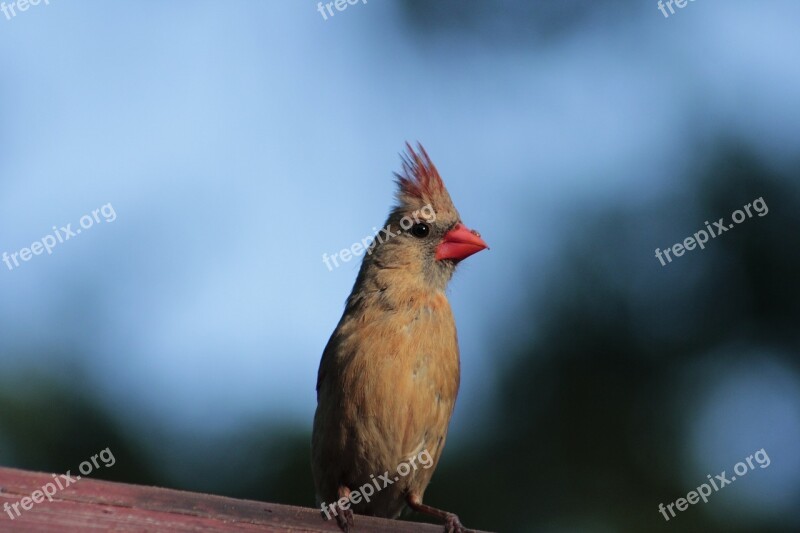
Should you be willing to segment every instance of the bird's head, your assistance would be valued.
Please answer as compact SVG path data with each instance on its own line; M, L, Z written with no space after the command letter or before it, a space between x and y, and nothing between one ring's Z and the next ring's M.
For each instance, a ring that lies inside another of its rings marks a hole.
M443 290L451 277L457 264L464 259L488 247L478 233L464 225L436 168L422 146L418 145L417 152L407 143L407 152L402 155L402 171L395 174L397 185L397 203L373 244L374 259L381 268L402 269L433 287Z

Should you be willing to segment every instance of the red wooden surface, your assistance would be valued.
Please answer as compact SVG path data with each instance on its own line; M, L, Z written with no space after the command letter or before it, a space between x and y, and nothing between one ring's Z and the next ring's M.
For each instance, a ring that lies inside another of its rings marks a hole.
M0 532L49 532L82 531L155 532L217 532L238 531L259 532L282 531L311 532L340 532L335 522L323 520L318 509L296 507L165 489L108 482L84 478L58 492L51 503L47 500L33 505L32 509L25 511L20 507L21 516L12 520L3 508L5 503L13 504L53 481L52 475L4 468L0 468ZM355 531L421 532L442 533L443 526L359 516L355 516Z

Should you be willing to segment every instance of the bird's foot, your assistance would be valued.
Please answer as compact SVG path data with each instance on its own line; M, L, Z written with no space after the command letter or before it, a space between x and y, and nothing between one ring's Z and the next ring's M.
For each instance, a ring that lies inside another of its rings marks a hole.
M468 530L461 524L460 520L457 515L452 513L448 513L445 519L444 529L445 533L466 533Z
M417 494L412 492L407 495L406 500L409 507L414 510L421 513L436 517L445 521L444 528L445 533L473 533L461 524L460 520L456 514L439 509L423 504L421 497Z
M344 533L349 533L350 529L354 527L354 523L353 512L350 508L346 510L341 510L336 516L337 523Z

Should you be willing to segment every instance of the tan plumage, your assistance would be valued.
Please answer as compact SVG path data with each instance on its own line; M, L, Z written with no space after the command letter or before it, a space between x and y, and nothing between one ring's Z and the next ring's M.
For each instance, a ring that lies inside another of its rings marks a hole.
M450 419L459 389L460 365L456 330L452 312L444 291L458 261L486 246L477 234L465 229L436 169L421 146L419 155L409 145L401 174L397 175L398 200L385 225L394 236L375 242L364 260L342 317L322 354L317 383L318 402L312 441L312 465L318 501L329 505L387 471L395 482L374 493L370 502L361 501L351 507L356 513L395 518L408 506L446 519L449 530L461 530L456 516L422 505L422 499L445 444ZM425 449L433 460L431 468L418 468L401 477L395 469ZM352 515L337 508L337 520L346 531L352 523Z

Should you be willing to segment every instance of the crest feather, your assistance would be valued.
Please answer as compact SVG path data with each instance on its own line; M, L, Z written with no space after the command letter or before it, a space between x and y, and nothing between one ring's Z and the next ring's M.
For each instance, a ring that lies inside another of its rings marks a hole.
M394 173L398 187L397 198L400 203L398 209L408 208L417 209L425 205L430 205L438 215L450 218L458 218L458 214L447 191L438 171L422 145L418 143L416 152L410 144L406 142L406 152L401 154L402 166L402 173Z
M418 143L418 154L410 144L406 143L406 153L401 154L402 166L402 173L395 173L399 189L400 195L407 195L422 200L434 199L446 189L435 166L422 145Z

